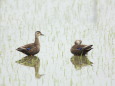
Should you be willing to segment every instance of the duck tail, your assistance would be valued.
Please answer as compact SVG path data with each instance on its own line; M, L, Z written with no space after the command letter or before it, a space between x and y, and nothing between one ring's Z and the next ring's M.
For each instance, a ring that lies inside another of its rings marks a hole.
M93 49L92 46L94 45L89 45L85 47L84 50L89 50Z
M94 45L89 45L85 47L83 53L84 55L88 53L89 51L93 49L92 46Z
M88 52L94 48L88 48L90 49L87 49L84 51Z
M26 50L20 47L15 50L20 51Z

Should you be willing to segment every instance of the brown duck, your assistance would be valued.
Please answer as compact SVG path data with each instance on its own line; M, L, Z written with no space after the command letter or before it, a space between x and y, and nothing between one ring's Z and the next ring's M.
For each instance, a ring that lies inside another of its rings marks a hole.
M73 45L71 49L71 53L75 55L76 56L85 56L92 48L93 50L92 46L94 45L84 45L80 44L83 42L80 40L76 40L74 45Z
M39 38L38 37L42 35L43 35L40 31L36 31L35 34L35 42L33 43L28 44L20 47L16 49L16 50L21 52L29 56L32 56L36 54L40 51L40 47Z

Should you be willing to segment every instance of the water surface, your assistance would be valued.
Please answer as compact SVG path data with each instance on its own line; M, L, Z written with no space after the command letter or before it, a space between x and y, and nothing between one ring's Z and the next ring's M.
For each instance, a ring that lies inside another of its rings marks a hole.
M115 86L115 55L114 50L115 52L115 47L114 42L115 44L114 36L115 38L115 32L114 28L115 26L114 22L115 22L114 12L115 4L114 6L115 1L111 0L106 1L102 0L95 1L89 0L85 1L81 0L42 0L2 0L0 3L0 86L58 86ZM20 46L25 45L25 44L34 42L34 35L35 31L41 31L45 36L40 38L40 42L41 48L40 53L36 55L35 60L34 57L30 59L23 54L15 50ZM94 49L90 51L84 61L84 58L79 60L79 59L75 57L71 54L70 49L76 39L81 39L83 42L83 44L93 44ZM41 77L35 77L40 75L44 75ZM25 63L19 61L23 61L23 58ZM18 60L19 64L15 62ZM36 72L35 68L37 68L37 73ZM26 62L24 58L27 58ZM35 65L36 62L37 67ZM21 62L23 65L20 64Z

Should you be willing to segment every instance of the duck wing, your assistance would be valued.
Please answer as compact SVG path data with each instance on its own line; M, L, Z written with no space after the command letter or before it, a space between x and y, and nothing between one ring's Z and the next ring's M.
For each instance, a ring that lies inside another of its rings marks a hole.
M28 50L32 48L33 46L34 48L34 43L30 43L32 44L28 44L20 47L15 50L23 50L27 49Z
M28 44L20 47L15 50L22 52L33 51L33 50L35 47L34 43L30 43L32 44Z
M77 45L73 46L73 49L80 50L87 50L91 49L93 45L78 45L76 46Z
M93 50L92 46L94 45L79 45L77 48L79 51L82 55L86 55L92 48ZM80 52L80 51L81 51L82 52Z
M74 54L79 55L83 54L84 55L89 51L91 50L93 45L75 45L71 48L71 52Z
M83 47L85 46L78 45L74 45L71 49L71 53L73 53L75 55L81 55L82 51L82 47Z
M87 45L74 45L72 48L72 50L76 50L79 51L83 50L86 46Z

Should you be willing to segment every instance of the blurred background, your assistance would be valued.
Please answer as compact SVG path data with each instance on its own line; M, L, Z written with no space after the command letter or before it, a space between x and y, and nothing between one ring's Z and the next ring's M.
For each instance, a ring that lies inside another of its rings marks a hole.
M115 66L114 68L115 62L115 28L114 30L115 24L115 0L0 0L0 86L33 86L31 85L38 86L115 86ZM27 56L19 52L15 49L23 45L34 42L34 37L35 31L41 31L45 36L39 38L41 47L40 53L36 55L40 62L39 73L44 75L40 78L35 78L35 70L33 67L29 67L18 64L15 62ZM89 61L92 65L86 65L81 68L77 68L79 67L76 60L73 56L70 51L71 46L73 45L75 40L80 40L78 39L82 40L83 44L92 44L94 49L89 52L87 57L88 63Z

